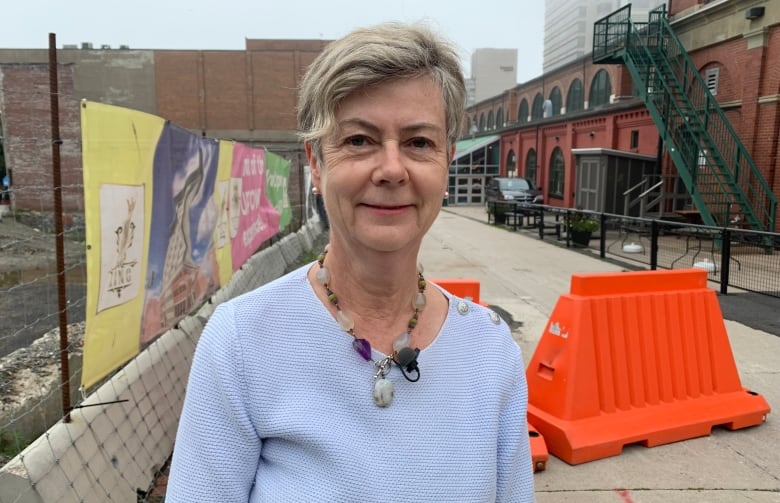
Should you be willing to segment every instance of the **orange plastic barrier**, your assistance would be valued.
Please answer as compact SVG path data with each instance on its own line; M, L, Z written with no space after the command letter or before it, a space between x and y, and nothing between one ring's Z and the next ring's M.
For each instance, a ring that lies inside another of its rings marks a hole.
M451 293L461 298L470 298L476 303L486 306L489 304L480 301L480 281L473 279L430 279L429 281L435 283ZM534 472L545 470L547 461L549 456L546 444L543 436L528 422L528 428Z
M701 269L572 275L570 293L560 296L526 371L529 389L528 421L544 435L549 452L570 464L577 464L620 454L624 445L638 443L649 447L711 434L712 427L720 425L732 430L762 424L771 408L763 397L742 387L715 292L707 288L707 272Z
M549 453L543 436L539 432L530 422L527 422L533 467L534 472L546 470L546 464L549 458Z
M456 278L454 279L430 279L429 281L435 283L454 295L455 295L461 298L471 298L473 302L487 307L487 304L480 301L480 282L475 279L470 279Z

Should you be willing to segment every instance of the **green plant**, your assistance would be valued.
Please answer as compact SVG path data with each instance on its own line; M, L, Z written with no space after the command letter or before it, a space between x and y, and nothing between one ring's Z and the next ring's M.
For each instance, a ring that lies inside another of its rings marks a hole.
M4 431L0 431L0 467L8 461L21 452L29 443L29 442L24 434L20 432L11 430Z
M570 218L569 227L572 231L583 232L595 232L599 227L599 221L591 215L581 212L575 212Z
M500 201L493 201L491 202L486 202L485 208L487 213L493 215L495 224L504 224L506 220L506 214L508 210L508 206L507 203Z

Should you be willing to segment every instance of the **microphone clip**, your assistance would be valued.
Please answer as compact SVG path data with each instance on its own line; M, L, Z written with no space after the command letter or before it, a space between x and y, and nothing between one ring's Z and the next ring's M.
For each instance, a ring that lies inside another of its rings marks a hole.
M417 362L417 357L420 352L419 348L415 348L405 347L396 353L394 360L399 366L404 377L410 382L417 382L421 376Z

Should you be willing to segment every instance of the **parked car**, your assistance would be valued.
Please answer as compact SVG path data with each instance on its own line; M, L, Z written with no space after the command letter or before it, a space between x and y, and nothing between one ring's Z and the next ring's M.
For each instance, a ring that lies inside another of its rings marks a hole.
M505 217L506 205L496 204L496 202L516 202L534 204L544 204L544 198L540 187L536 187L533 181L525 178L508 178L498 177L490 180L485 191L486 211L492 214L496 223L505 223Z

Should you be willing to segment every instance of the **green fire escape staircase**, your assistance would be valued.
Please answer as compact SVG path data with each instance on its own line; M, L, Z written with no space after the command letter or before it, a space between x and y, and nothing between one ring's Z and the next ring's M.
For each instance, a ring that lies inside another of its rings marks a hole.
M705 224L713 226L728 226L738 222L742 228L774 232L777 206L777 199L732 127L678 38L673 31L667 18L665 5L650 11L648 23L632 22L630 4L595 22L594 30L593 62L603 64L624 64L632 77L637 95L644 101L658 129L677 170Z

